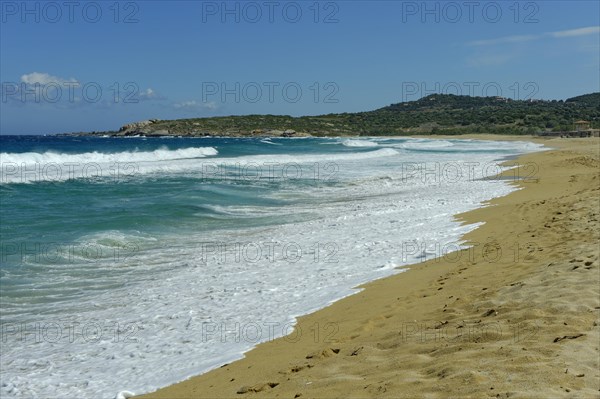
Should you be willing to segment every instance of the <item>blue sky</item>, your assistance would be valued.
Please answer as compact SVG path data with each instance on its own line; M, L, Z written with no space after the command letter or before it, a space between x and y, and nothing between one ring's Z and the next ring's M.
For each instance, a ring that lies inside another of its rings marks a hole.
M396 102L415 100L434 92L477 95L500 95L516 99L562 99L600 90L600 3L596 1L444 1L440 2L404 1L246 1L242 2L202 1L120 1L29 2L1 0L0 77L2 84L0 134L44 134L64 132L113 130L128 122L153 118L168 119L254 113L304 115L371 110Z

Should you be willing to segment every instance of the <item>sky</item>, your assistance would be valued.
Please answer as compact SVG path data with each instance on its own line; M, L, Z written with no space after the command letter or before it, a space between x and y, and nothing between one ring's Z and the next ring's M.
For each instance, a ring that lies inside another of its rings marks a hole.
M434 93L508 97L514 99L560 99L600 91L600 1L270 1L10 1L0 0L0 135L116 130L124 124L147 119L171 119L252 114L312 115L373 110L394 103L413 100Z

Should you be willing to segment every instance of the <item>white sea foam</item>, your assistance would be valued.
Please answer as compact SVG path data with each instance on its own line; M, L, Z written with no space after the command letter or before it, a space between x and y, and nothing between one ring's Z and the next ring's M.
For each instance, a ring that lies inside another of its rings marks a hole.
M1 162L8 163L23 164L27 166L39 163L79 163L94 162L98 163L121 162L150 162L183 159L200 158L217 155L217 149L210 147L193 147L174 150L170 150L166 148L149 151L108 153L93 152L69 154L70 153L57 153L49 151L42 153L0 153Z
M212 147L194 147L174 150L164 148L151 151L129 151L113 153L90 152L84 153L58 153L50 151L39 153L32 152L24 153L0 153L0 183L27 183L45 181L62 181L71 179L91 177L113 177L137 174L141 171L150 171L155 170L165 163L186 160L193 160L217 155L218 151Z
M479 207L486 200L507 194L516 189L504 181L479 180L492 172L482 168L461 179L424 179L412 166L423 161L419 153L400 154L396 149L383 149L356 154L300 155L258 155L214 160L230 162L309 162L337 157L340 184L332 186L309 186L300 191L293 187L272 193L273 197L293 197L296 203L288 208L262 210L271 216L288 212L306 214L305 220L289 223L283 215L280 225L198 233L188 231L154 238L139 234L111 231L82 236L78 244L90 243L108 248L119 248L130 242L139 243L139 250L119 263L102 259L93 265L98 271L97 281L109 279L116 289L87 293L69 305L69 311L41 303L32 309L18 308L20 312L11 314L14 329L5 330L1 367L3 375L2 397L83 397L114 398L119 391L147 392L233 361L259 342L289 333L295 317L323 307L334 301L357 292L356 285L399 272L395 267L402 267L464 247L459 237L478 226L460 224L452 216ZM17 330L24 323L34 329L36 323L61 323L63 339L34 342L35 334L24 335ZM469 161L485 165L495 163L508 147L514 155L532 148L512 143L495 143L497 153L469 155ZM428 156L424 175L430 177L434 164L459 164L466 155L459 151ZM245 216L260 211L252 206L219 206L213 210L231 215ZM329 331L326 326L315 326L321 340ZM408 179L402 173L407 161L411 166ZM394 142L388 140L379 142L382 148ZM295 334L315 334L306 330ZM88 326L87 340L83 329Z
M452 142L445 140L428 140L412 139L414 140L409 140L405 143L398 146L401 148L414 149L427 150L432 149L452 147L454 145Z
M277 145L284 145L281 143L275 143L270 140L270 138L264 138L266 139L262 139L259 141L266 144Z
M351 139L347 140L345 140L341 143L345 146L350 147L374 147L378 146L378 143L368 140L364 140Z
M272 154L231 157L213 157L219 153L213 147L201 147L176 150L158 150L150 152L124 152L113 154L97 153L71 154L41 153L7 154L3 153L1 158L0 183L33 183L47 181L60 181L90 178L108 178L121 181L150 174L161 175L172 173L200 174L211 171L213 167L228 166L259 166L299 164L361 160L398 155L398 151L392 148L387 148L359 153L315 154L296 155L288 154ZM210 156L211 158L199 160Z

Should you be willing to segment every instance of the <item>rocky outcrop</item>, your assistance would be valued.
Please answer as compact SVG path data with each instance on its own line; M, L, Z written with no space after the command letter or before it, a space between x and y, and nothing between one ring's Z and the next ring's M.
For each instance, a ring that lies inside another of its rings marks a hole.
M298 132L292 129L279 127L275 128L268 128L258 127L247 129L225 125L211 127L197 121L164 121L157 119L150 119L148 120L134 122L124 125L116 132L111 132L110 136L137 136L152 137L171 136L194 137L220 136L231 137L293 137L310 136L310 134L303 132Z
M156 123L160 121L159 119L152 119L136 122L131 123L123 126L119 129L119 133L126 135L141 134L145 134L149 133L153 130L148 128L149 126Z

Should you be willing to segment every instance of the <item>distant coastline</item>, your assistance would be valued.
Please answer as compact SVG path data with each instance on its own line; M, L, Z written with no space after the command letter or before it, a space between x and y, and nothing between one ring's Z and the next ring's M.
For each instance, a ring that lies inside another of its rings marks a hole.
M371 136L448 135L477 134L483 133L517 135L560 135L567 132L600 131L600 92L575 97L564 100L514 100L502 97L476 97L445 94L433 94L415 101L393 104L373 111L296 117L285 115L252 115L197 118L170 120L150 119L127 124L114 131L63 133L58 136L159 137L170 136L193 137L276 137Z

